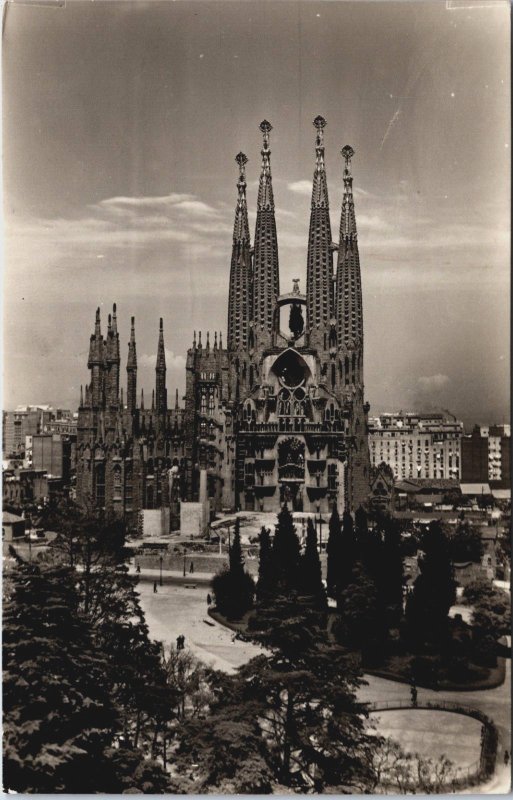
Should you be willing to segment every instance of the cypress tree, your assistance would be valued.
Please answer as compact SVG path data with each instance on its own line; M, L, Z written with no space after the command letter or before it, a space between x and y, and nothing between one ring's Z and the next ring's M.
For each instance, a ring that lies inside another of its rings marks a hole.
M261 600L271 592L273 587L272 562L272 548L270 536L270 531L263 526L259 536L260 547L259 554L259 562L258 581L256 590L258 599Z
M305 551L302 557L301 566L301 589L308 595L312 595L317 602L325 603L325 592L322 580L322 570L317 545L317 536L313 522L311 518L308 518L307 533Z
M337 598L337 588L340 576L340 564L342 556L342 532L340 519L336 505L334 505L329 523L329 534L327 546L327 595L332 598Z
M244 571L244 562L241 545L240 532L240 521L238 517L235 524L234 536L229 553L229 571L234 577L238 577L242 575Z
M428 532L424 537L422 544L424 555L419 561L420 573L415 581L413 592L409 597L406 610L410 637L419 644L423 642L440 642L447 631L449 610L456 598L456 587L448 542L439 521L435 521L430 524Z
M369 535L367 514L364 508L360 505L355 514L355 536L359 559L363 561L364 559L368 544Z
M342 525L341 548L341 556L338 569L337 594L344 590L351 583L353 570L356 562L356 545L353 518L349 512L345 511L343 515Z
M278 516L278 521L274 538L272 552L272 567L278 587L285 590L298 588L300 557L300 543L294 527L292 516L285 503Z
M383 523L384 534L383 538L380 594L383 605L388 611L389 624L398 624L402 615L403 591L403 560L401 550L400 532L397 524L392 518L386 518Z
M216 600L217 609L231 619L237 619L243 616L252 606L255 593L255 584L250 574L244 570L244 562L240 538L240 522L238 518L235 524L234 536L229 555L229 567L222 570L212 578L212 587Z

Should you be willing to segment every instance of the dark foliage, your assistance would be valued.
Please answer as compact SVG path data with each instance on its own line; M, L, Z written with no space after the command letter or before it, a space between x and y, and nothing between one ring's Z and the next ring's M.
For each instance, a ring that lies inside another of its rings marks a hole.
M481 536L479 530L466 521L462 521L453 532L449 532L448 537L449 545L449 549L452 561L456 563L461 562L471 561L475 563L480 563L483 551Z
M292 515L285 504L278 515L278 521L274 537L272 551L272 569L277 592L286 592L298 588L299 583L300 563L301 558L299 540L295 531Z
M97 792L113 781L113 768L105 752L118 725L118 716L111 697L111 688L106 680L108 669L104 655L94 647L89 627L77 612L79 603L71 571L59 566L45 569L20 565L13 570L4 610L3 649L4 679L4 786L10 790L21 792Z
M313 522L311 518L308 518L307 533L305 551L301 559L300 578L300 592L313 597L315 604L319 604L322 608L326 603L326 595L322 579L322 573L320 560L317 545L317 536Z
M367 779L366 755L373 742L364 732L364 707L357 702L354 692L360 683L358 671L353 660L342 647L328 642L325 614L283 597L264 612L268 617L262 642L272 655L255 658L238 670L242 681L242 698L238 704L247 703L261 722L268 749L268 760L277 781L297 789L321 791L327 787L356 786Z
M256 593L258 600L263 600L272 592L273 584L272 557L272 548L270 536L270 531L263 526L259 536L260 547L259 552L259 563L258 580L256 588Z
M229 571L234 576L240 576L244 571L244 561L242 551L240 533L240 521L237 517L235 524L233 541L232 541L229 554Z
M422 540L423 556L419 561L420 573L415 581L413 592L408 599L406 613L410 640L417 645L427 642L440 644L446 639L448 627L448 612L456 597L456 588L447 540L440 522L436 521L430 524L429 529Z
M255 584L253 578L245 571L240 538L240 521L236 521L234 539L230 549L228 569L223 569L212 578L212 589L214 593L217 609L229 619L239 619L252 607L255 594Z
M342 528L340 519L336 505L334 505L329 522L329 533L327 547L327 593L329 597L336 598L339 579L340 564L342 560Z
M338 639L347 646L361 650L364 656L374 656L375 652L381 650L380 646L384 637L383 616L378 597L378 592L374 583L361 566L357 565L353 572L351 582L338 597L338 608L340 612L340 617L334 631Z

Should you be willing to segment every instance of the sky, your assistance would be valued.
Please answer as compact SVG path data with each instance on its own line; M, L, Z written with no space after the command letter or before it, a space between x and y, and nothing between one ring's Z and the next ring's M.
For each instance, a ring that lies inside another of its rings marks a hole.
M510 117L509 4L498 0L379 2L253 2L24 0L4 6L3 95L4 135L4 407L41 402L76 409L81 385L88 382L87 357L96 306L101 306L103 330L113 302L117 302L123 378L131 315L135 316L140 386L152 393L159 318L164 317L169 398L185 387L185 358L195 330L226 331L227 298L237 174L234 156L246 152L250 225L253 231L262 137L257 126L265 117L272 123L271 160L276 207L282 293L297 276L304 292L316 114L326 117L325 146L333 234L337 240L342 192L342 145L351 144L363 287L366 396L373 412L448 409L468 424L507 421L509 414L509 329Z

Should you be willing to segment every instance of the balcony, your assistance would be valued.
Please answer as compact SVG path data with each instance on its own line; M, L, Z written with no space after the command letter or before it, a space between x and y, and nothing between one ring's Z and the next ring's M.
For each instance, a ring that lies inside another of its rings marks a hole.
M325 497L328 491L328 487L324 486L307 486L306 489L308 497L311 502L314 502L321 499Z
M269 473L273 471L275 466L276 460L275 458L265 458L255 457L255 471L260 472Z
M270 485L266 484L262 485L256 485L252 488L254 493L256 497L260 498L265 497L270 497L274 495L276 489L276 485Z
M313 459L309 458L307 461L308 470L311 475L313 475L324 472L326 468L326 464L327 462L325 458Z
M304 465L290 463L278 467L279 477L279 481L287 481L304 482Z
M303 418L292 418L281 418L277 421L264 423L241 421L239 428L239 432L244 433L283 433L294 432L317 433L338 433L339 435L343 433L339 428L336 423L325 421L321 423L306 422Z

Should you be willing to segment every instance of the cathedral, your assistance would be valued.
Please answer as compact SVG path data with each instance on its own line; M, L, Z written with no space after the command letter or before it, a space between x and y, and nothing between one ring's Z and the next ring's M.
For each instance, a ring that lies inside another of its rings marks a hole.
M77 500L123 518L135 530L142 509L171 509L168 526L179 527L179 503L197 501L201 490L208 498L210 513L238 510L276 512L285 501L292 510L327 514L334 503L353 512L368 505L370 470L367 430L368 404L364 401L362 292L351 166L354 150L346 145L343 149L343 193L338 244L332 239L323 135L326 121L319 115L315 120L315 154L307 258L306 294L301 293L297 279L289 291L280 295L278 241L271 170L270 122L261 122L262 144L255 235L251 243L246 194L246 155L237 154L238 182L229 281L227 340L224 347L221 336L195 336L187 354L185 405L168 406L163 321L159 327L155 385L150 404L137 396L137 360L134 318L128 345L126 399L120 386L120 354L116 307L108 318L107 333L102 335L99 308L90 342L88 365L91 379L80 399L77 442Z

